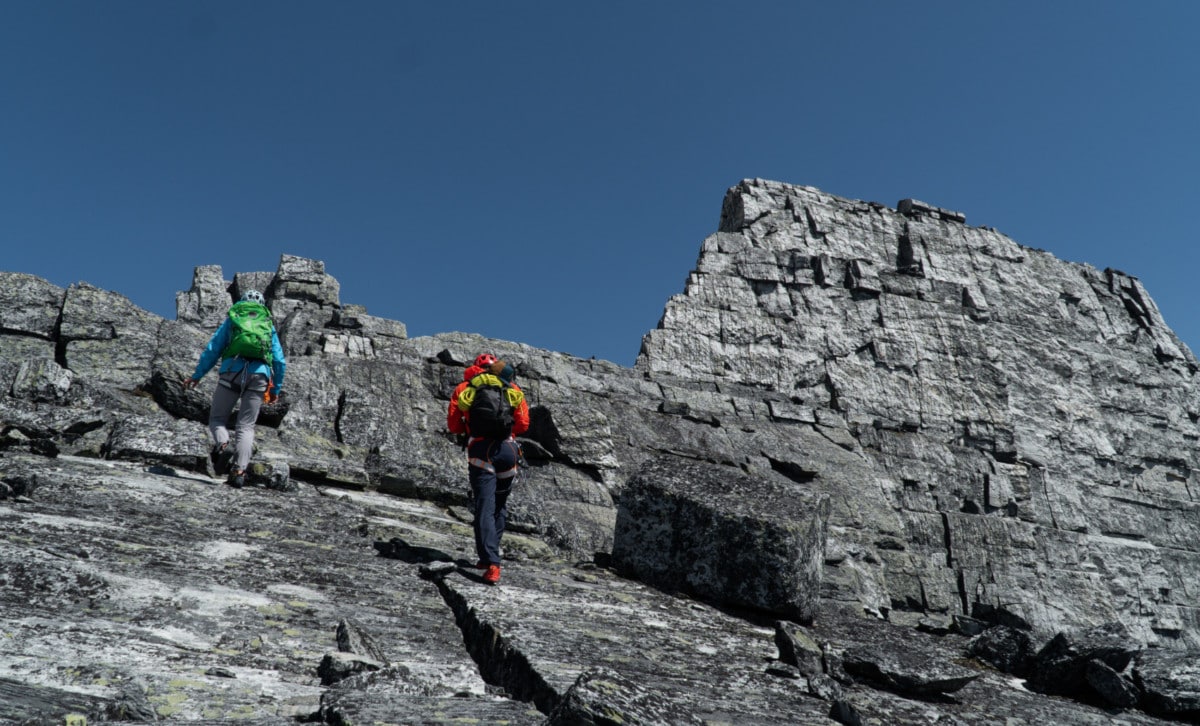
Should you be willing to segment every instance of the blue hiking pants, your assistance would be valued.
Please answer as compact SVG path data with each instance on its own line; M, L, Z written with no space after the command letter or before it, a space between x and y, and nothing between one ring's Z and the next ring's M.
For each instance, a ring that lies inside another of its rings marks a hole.
M512 439L487 439L479 438L471 441L468 446L469 476L473 499L473 525L477 555L480 561L498 565L500 561L500 540L505 528L507 512L506 505L517 472L518 444Z

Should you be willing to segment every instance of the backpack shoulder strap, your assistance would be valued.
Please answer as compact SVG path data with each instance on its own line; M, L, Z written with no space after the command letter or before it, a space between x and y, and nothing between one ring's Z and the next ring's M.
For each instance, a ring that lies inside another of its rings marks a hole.
M523 393L520 389L514 388L510 386L506 386L504 390L510 406L514 409L518 408L525 398Z

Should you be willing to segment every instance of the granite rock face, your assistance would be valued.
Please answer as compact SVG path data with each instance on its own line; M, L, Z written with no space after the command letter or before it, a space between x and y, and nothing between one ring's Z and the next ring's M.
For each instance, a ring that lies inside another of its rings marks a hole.
M828 497L809 495L793 486L771 485L710 466L663 457L646 463L629 482L621 495L616 522L612 558L617 569L671 591L684 591L721 602L780 614L802 622L810 622L816 617L825 550L826 519L829 511Z
M834 420L865 476L842 476L817 452L813 486L859 495L830 517L830 546L839 562L826 573L827 594L885 608L963 613L1048 633L1121 620L1142 641L1162 646L1197 646L1197 613L1191 574L1197 567L1197 421L1200 409L1196 359L1166 326L1156 306L1135 277L1058 260L1046 252L1024 248L994 230L966 226L962 215L908 200L896 211L878 204L836 198L811 188L747 180L726 195L719 232L707 239L685 291L668 302L660 327L646 336L637 366L654 379L672 378L707 384L717 391L748 387L761 390L773 420L813 426Z
M1172 333L1136 277L1059 260L965 221L965 215L909 199L892 207L830 196L815 189L753 179L728 190L718 231L706 240L684 291L670 300L632 369L459 332L409 339L405 326L341 301L342 289L320 261L284 255L271 273L198 267L170 322L139 309L122 296L81 282L64 289L23 273L0 273L0 631L0 722L59 723L70 712L106 719L368 722L655 722L689 723L1004 722L1107 723L1113 708L1130 724L1195 718L1200 644L1195 602L1197 557L1195 357ZM514 363L531 408L532 428L520 441L528 465L511 501L501 588L485 588L473 570L465 454L444 426L450 394L477 353L486 350ZM251 287L265 292L289 359L284 401L260 415L252 486L232 491L214 479L205 424L215 375L191 391L178 386L230 304Z

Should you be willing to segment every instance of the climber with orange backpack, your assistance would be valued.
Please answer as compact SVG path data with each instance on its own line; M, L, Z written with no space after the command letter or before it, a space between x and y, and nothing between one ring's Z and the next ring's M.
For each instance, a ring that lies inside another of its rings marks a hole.
M500 579L500 544L507 518L507 501L517 474L521 453L514 437L528 430L530 422L528 404L521 389L513 382L514 368L490 353L482 353L464 372L463 380L456 388L449 404L447 423L450 433L467 435L468 468L474 514L473 525L478 562L476 568L484 570L483 581L494 586Z
M201 354L193 375L182 383L186 389L194 388L220 358L219 380L213 395L209 418L209 429L214 441L211 457L217 474L229 473L227 482L234 487L244 487L247 467L253 452L255 425L262 404L275 402L280 397L286 366L284 352L262 293L256 290L248 290L230 309L226 318L214 333ZM236 439L232 444L227 422L237 404Z

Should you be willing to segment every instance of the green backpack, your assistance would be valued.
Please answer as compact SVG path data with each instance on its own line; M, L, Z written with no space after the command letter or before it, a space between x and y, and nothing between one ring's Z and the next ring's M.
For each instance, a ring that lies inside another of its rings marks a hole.
M261 360L270 365L272 361L272 338L273 324L270 311L262 304L250 301L239 301L231 307L228 314L231 324L230 341L221 355L226 359L236 357L248 359Z

